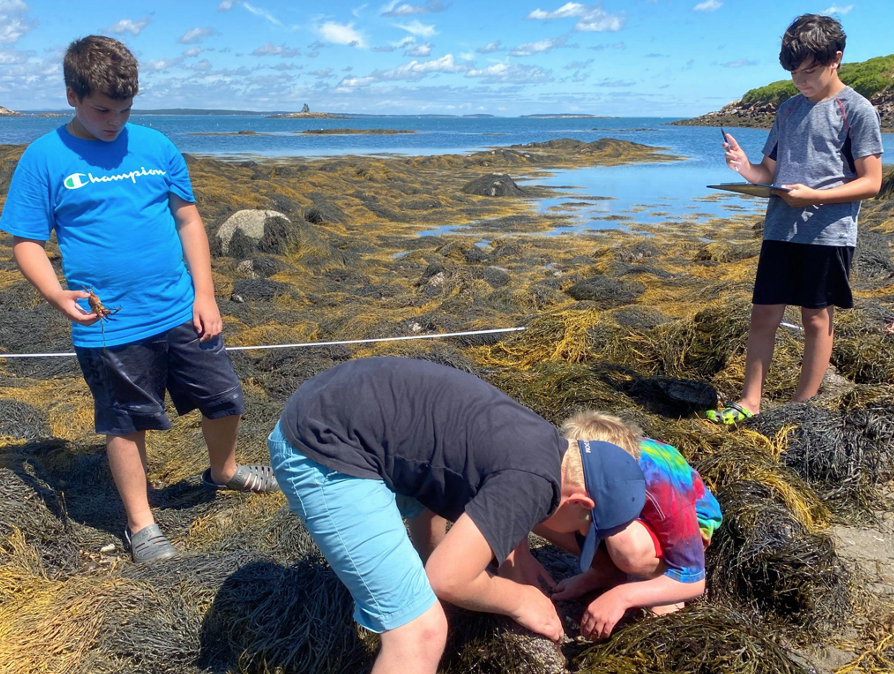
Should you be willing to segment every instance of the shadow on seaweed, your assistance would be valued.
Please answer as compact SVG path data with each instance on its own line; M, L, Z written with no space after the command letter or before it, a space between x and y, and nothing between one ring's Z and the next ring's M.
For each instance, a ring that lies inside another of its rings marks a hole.
M198 664L211 672L223 674L235 668L244 673L279 671L312 674L339 674L368 671L377 638L370 636L362 640L352 617L353 602L346 589L322 558L311 555L286 568L268 561L254 561L241 567L224 581L203 621L200 634L201 646Z

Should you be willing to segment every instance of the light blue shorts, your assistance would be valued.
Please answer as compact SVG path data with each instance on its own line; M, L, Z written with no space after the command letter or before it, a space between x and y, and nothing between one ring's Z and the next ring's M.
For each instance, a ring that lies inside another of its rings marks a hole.
M358 478L334 471L311 460L289 445L278 424L267 440L273 469L292 511L299 515L317 545L339 578L346 586L355 602L354 619L365 628L378 633L394 629L410 622L428 610L437 600L427 578L423 564L407 534L401 515L412 518L421 514L423 507L414 499L396 496L381 480Z

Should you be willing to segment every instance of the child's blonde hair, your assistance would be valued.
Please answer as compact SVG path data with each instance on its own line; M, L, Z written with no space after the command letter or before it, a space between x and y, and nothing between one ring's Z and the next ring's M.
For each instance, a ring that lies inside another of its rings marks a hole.
M570 441L587 440L595 440L609 442L622 448L638 460L640 453L639 441L642 436L641 430L633 424L626 423L617 417L590 410L586 410L573 415L563 422L559 430L563 437ZM567 450L562 463L562 476L564 481L576 486L584 486L584 479L580 453L575 443Z

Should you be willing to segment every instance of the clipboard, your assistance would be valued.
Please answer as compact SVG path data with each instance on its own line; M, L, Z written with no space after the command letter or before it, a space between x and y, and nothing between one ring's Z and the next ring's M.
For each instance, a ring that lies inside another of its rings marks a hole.
M708 188L729 191L757 197L768 198L774 195L771 192L775 190L787 192L792 190L778 185L766 184L738 183L723 183L715 185L707 185Z

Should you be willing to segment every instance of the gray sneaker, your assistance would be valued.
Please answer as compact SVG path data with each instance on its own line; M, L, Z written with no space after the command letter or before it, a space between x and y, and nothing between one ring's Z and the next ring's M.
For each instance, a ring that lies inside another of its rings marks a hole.
M129 528L125 528L124 534L126 542L131 549L132 558L135 563L150 563L174 557L179 553L162 533L158 524L152 524L141 529L134 534L130 533Z

